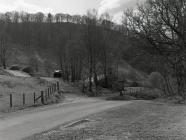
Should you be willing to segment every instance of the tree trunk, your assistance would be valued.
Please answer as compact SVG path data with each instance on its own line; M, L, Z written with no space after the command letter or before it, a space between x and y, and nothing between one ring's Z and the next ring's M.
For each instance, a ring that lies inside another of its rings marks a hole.
M164 75L165 85L165 89L166 95L170 96L169 95L174 95L174 92L170 83L169 77L166 75ZM167 93L168 91L168 94Z
M186 97L185 90L186 85L185 74L185 69L183 63L184 62L180 60L180 62L179 60L175 67L175 71L177 80L177 87L178 95L181 96L185 101Z
M105 56L104 56L104 81L105 81L105 87L108 87L108 77L107 77L107 58L106 58L106 52L105 52L105 54L104 54ZM105 50L106 51L106 50Z
M92 92L92 79L93 75L92 77L93 69L93 58L91 48L90 51L90 57L89 62L90 60L89 64L90 62L89 67L89 91Z
M1 36L1 41L0 46L1 44L0 48L1 46L0 50L1 48L1 55L0 53L1 57L1 64L5 70L7 68L6 63L6 38L3 36Z

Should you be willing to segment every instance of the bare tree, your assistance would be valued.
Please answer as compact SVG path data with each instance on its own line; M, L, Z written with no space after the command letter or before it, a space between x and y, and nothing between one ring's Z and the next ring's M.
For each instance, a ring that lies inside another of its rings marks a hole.
M55 22L58 23L62 22L61 21L61 19L60 14L56 14L54 18L55 18Z
M111 29L112 25L113 25L111 16L107 13L105 13L101 15L100 19L102 28L101 41L101 48L100 48L102 59L101 57L101 61L103 65L103 71L105 82L105 86L108 87L108 63L109 59L108 61L109 56L108 55L110 54L108 54L110 50L109 49L109 41L111 38L111 32L112 34Z
M40 23L44 22L44 19L45 15L43 13L39 12L35 14L35 21L36 23Z
M139 37L144 40L148 41L149 45L146 45L146 50L150 50L154 55L161 56L165 58L167 63L169 63L174 70L177 80L178 90L178 94L185 98L184 88L186 84L185 78L186 74L185 71L185 67L186 57L185 59L186 51L186 47L185 49L186 43L186 0L149 0L143 5L138 5L138 8L134 10L128 10L125 14L127 18L128 27Z
M13 23L18 23L19 21L19 13L15 11L15 12L12 13L13 15L12 19Z
M8 68L7 67L6 59L7 55L6 57L7 49L7 37L3 32L0 36L0 53L1 63L4 69Z
M52 23L54 18L52 14L50 13L48 13L47 20L48 23Z
M89 91L92 92L93 78L93 76L96 83L97 81L97 75L95 71L96 64L95 60L96 62L95 53L96 53L95 50L96 37L97 33L96 34L97 18L97 11L95 10L89 10L87 13L87 15L85 19L86 25L85 33L85 37L84 38L87 51L88 55L89 78ZM93 74L94 72L94 76Z

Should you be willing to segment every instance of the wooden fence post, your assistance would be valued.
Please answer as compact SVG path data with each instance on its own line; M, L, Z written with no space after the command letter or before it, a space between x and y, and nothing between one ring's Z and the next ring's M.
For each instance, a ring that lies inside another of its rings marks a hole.
M41 91L41 103L44 104L45 104L44 97L44 93L45 92Z
M25 94L23 92L23 107L25 104Z
M44 95L46 102L48 101L48 96L46 92Z
M56 92L56 82L54 85L54 92Z
M53 88L53 84L51 85L52 95L54 93Z
M48 91L49 95L51 95L49 87L48 86Z
M49 99L50 97L50 95L47 88L46 92L48 96Z
M57 82L57 91L61 90L59 88L59 82Z
M36 93L34 91L34 106L36 102Z
M50 93L51 95L52 93L51 86L49 87Z
M10 106L12 109L13 105L12 94L10 94Z

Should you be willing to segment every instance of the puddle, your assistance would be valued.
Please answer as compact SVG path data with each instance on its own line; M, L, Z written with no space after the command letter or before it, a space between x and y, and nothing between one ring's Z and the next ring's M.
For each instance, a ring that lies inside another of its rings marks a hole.
M65 125L67 126L62 126L59 128L60 130L71 129L80 129L88 127L90 124L90 123L95 122L95 121L87 119L82 119L84 120L79 120L75 122L73 122L69 124Z
M60 133L60 131L53 130L42 134L44 136L49 136L53 134Z

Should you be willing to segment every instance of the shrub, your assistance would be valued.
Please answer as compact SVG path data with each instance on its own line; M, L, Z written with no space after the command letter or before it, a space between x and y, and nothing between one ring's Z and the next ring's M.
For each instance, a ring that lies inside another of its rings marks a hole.
M46 85L47 83L47 81L46 80L39 77L36 77L36 81L38 84L39 85Z
M138 87L140 85L136 82L132 82L131 87Z
M132 81L138 81L138 75L136 71L134 70L132 70L128 73L127 78L130 79Z
M14 65L9 68L11 70L21 70L21 67L17 65Z
M115 81L112 85L112 90L117 91L121 91L123 88L123 84L121 82L117 81Z
M156 99L160 97L162 93L162 91L160 90L154 89L156 90L146 90L142 92L137 92L132 94L131 96L132 96L138 99L151 100L152 100Z
M145 87L150 88L151 86L151 84L149 80L147 80L149 79L138 82L138 86L141 87Z
M152 88L155 88L162 89L162 87L164 84L164 79L160 73L156 72L152 72L149 76L149 77L148 79L150 83Z
M32 77L34 75L34 71L33 70L31 67L26 67L22 69L22 71L31 75Z

